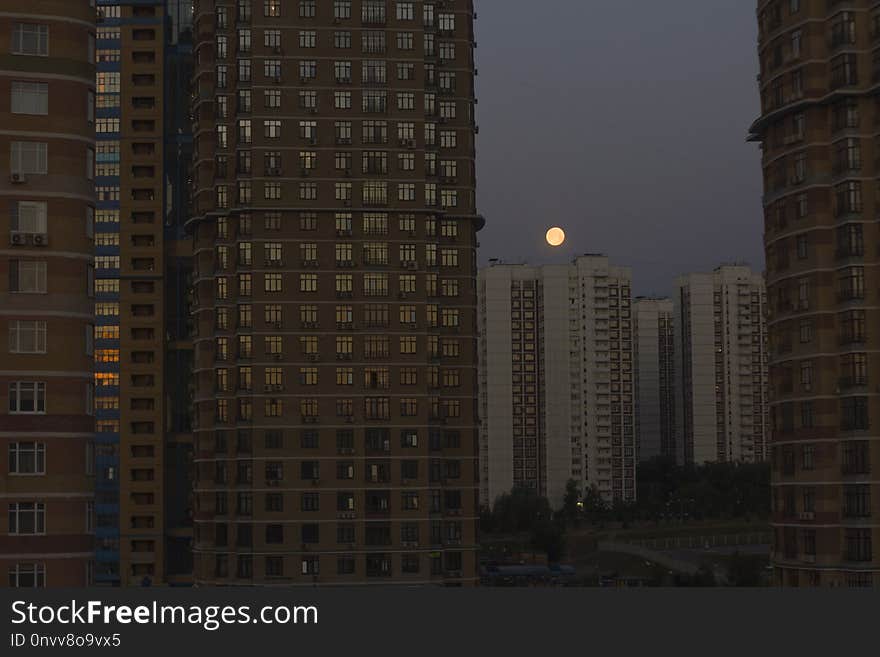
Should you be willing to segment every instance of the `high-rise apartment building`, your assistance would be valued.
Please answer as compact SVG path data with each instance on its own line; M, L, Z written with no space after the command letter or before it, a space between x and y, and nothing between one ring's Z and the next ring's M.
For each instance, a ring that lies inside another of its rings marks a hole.
M188 297L191 244L183 235L187 207L189 146L188 83L191 54L191 17L189 7L167 0L98 0L96 124L97 128L95 246L97 323L95 341L97 440L97 555L96 582L108 586L191 582L191 488L190 377L192 352L188 338L189 312Z
M637 298L633 305L634 348L636 396L636 440L638 461L645 461L659 457L676 458L675 433L674 371L674 338L673 303L671 299Z
M195 7L193 230L195 247L196 582L202 584L475 583L477 484L475 291L476 235L483 221L475 212L473 10L472 0L397 2L381 0L197 0Z
M876 132L880 111L874 91L880 75L880 8L870 1L835 2L805 1L797 2L758 2L761 116L751 127L752 138L762 144L771 362L775 560L777 582L785 585L880 586L880 551L874 548L880 538L873 510L877 506L880 442L877 438L880 372L880 329L877 208L878 144Z
M3 198L0 216L0 331L3 335L0 382L8 401L0 412L0 443L4 452L0 472L0 495L9 520L0 527L0 565L4 587L85 586L92 582L94 559L94 462L93 365L94 279L93 258L95 131L95 10L86 1L54 0L26 3L1 0L0 5L0 125L0 194Z
M633 336L631 269L611 265L607 257L586 255L567 265L531 266L494 264L480 271L478 284L480 344L480 415L481 505L490 506L498 496L520 486L535 489L557 507L562 503L567 482L573 479L582 491L594 486L608 502L635 500L635 460Z
M544 430L542 389L539 291L542 283L541 268L524 265L493 264L478 273L479 385L480 411L480 504L489 509L496 499L516 487L527 487L555 501L561 500L571 469L571 455L567 433L549 440ZM566 367L563 385L569 381Z
M725 265L710 273L685 274L677 279L674 300L675 342L675 404L678 460L682 463L737 462L760 462L768 457L767 377L766 294L763 275L752 272L747 266Z

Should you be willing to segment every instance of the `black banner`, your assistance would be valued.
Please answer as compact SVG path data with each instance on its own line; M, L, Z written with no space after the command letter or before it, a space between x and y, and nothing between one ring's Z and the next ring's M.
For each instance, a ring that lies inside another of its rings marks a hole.
M575 650L577 654L697 654L704 656L736 649L759 655L778 648L789 654L834 654L871 640L880 597L871 591L810 591L694 589L665 590L539 589L269 589L222 589L64 590L1 590L3 625L1 655L78 651L128 655L184 654L189 648L211 656L255 654L401 655L434 654L538 654Z

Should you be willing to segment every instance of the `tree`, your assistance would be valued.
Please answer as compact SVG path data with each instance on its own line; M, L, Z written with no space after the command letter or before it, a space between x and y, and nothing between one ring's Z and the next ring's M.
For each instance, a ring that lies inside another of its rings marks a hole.
M548 562L553 563L557 562L562 558L565 548L565 534L564 523L548 519L541 519L533 526L531 534L531 543L533 547L546 553Z
M566 484L565 492L562 511L563 515L568 522L572 522L576 521L580 514L579 502L581 501L581 492L576 481L570 478Z
M591 521L601 521L605 519L608 513L609 509L608 505L595 485L588 488L584 493L583 506L584 513Z
M763 582L763 573L768 559L759 555L742 555L737 551L730 558L728 564L728 580L731 586L742 587L755 587L762 586Z
M700 587L713 587L717 586L715 576L711 569L705 565L701 565L697 573L686 580L685 586Z
M525 532L530 532L537 522L542 519L551 520L553 515L552 510L546 498L539 496L534 489L523 487L516 487L509 493L503 494L496 499L492 513L492 525L495 531L504 533Z
M496 499L491 512L484 515L482 525L484 530L503 534L528 533L530 545L536 550L545 551L549 562L558 562L563 555L565 548L565 512L554 514L547 499L539 495L534 489L523 487L516 487L509 493L503 494ZM577 509L576 498L574 508Z
M480 531L492 533L495 529L494 515L490 509L482 509L480 513Z
M768 464L716 463L680 466L668 458L658 458L639 465L637 505L636 515L643 518L689 519L768 518L770 513L770 472Z

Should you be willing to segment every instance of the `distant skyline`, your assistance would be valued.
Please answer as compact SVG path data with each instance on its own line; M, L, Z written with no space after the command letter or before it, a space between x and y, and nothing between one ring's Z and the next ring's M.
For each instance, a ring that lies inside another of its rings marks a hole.
M605 252L615 264L633 266L636 295L669 295L675 277L687 271L709 271L723 262L745 262L758 272L763 271L760 149L745 140L749 125L759 115L756 51L757 28L754 4L727 0L677 0L672 3L575 3L553 0L538 4L525 0L476 0L477 78L477 122L480 128L477 145L478 208L489 222L480 235L480 264L492 258L536 264L565 261L583 252ZM568 238L563 248L551 250L543 236L551 225L563 226Z

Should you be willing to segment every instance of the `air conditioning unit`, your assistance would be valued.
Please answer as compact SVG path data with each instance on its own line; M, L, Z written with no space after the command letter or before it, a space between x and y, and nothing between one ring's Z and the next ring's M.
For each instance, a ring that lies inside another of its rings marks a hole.
M47 234L34 234L32 237L33 244L36 246L46 246L48 243L48 238Z
M320 355L312 353L314 354L308 354L308 360L311 362L316 362L319 360L319 356Z
M273 168L269 168L267 173L269 176L273 176L277 177L282 175L282 171L280 168L274 167Z
M815 519L815 513L813 512L800 512L799 515L799 520L802 520L811 521Z
M24 244L26 239L24 234L13 230L10 234L10 244L15 245L20 245Z
M26 178L24 174L20 172L12 172L10 175L10 181L14 184L20 184L26 182Z

